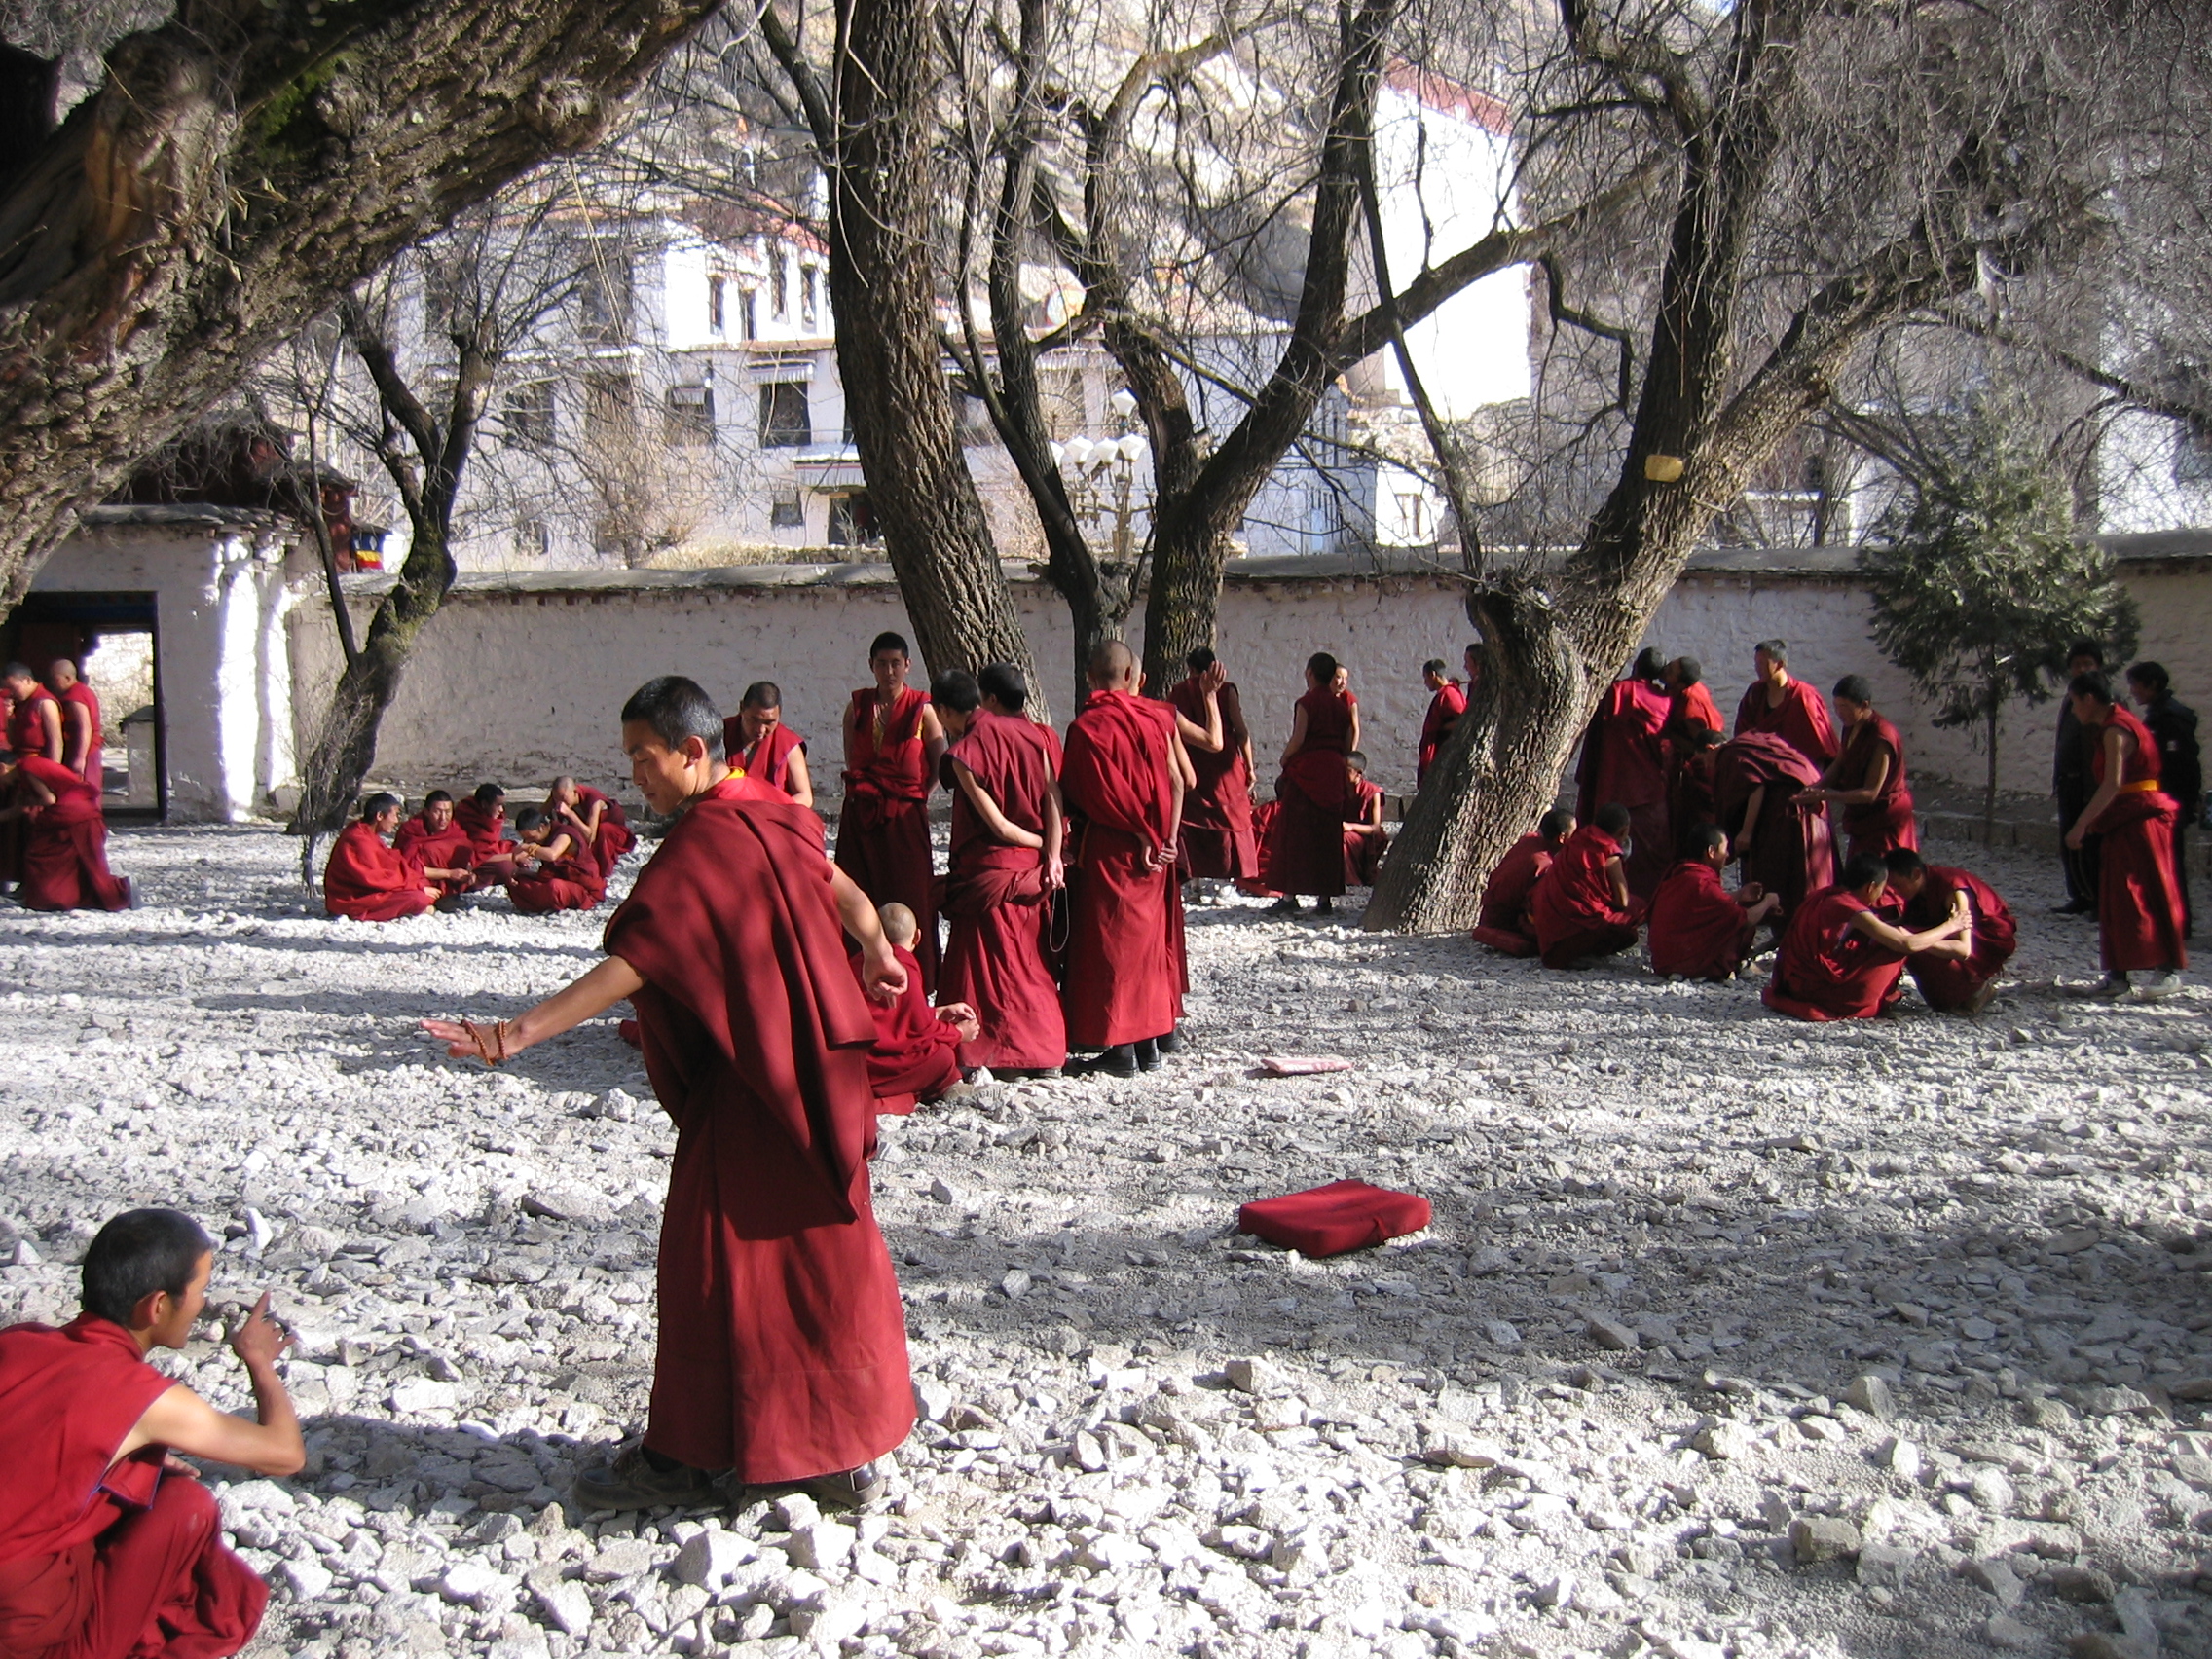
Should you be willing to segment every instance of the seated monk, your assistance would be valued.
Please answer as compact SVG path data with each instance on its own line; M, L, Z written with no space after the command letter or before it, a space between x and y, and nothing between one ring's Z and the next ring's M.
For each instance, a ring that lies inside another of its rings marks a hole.
M455 802L449 793L438 789L425 796L420 813L399 825L392 847L402 856L415 858L422 866L425 883L440 890L439 909L457 909L459 899L474 885L472 869L473 848L467 832L455 820Z
M1906 967L1932 1010L1979 1014L1995 995L2000 974L2016 949L2015 919L2000 896L1981 879L1962 869L1928 865L1917 850L1896 849L1885 856L1889 890L1903 903L1902 920L1907 928L1930 929L1962 912L1971 924L1967 932L1909 956Z
M977 1042L982 1032L975 1010L963 1002L932 1008L922 987L918 962L911 947L920 931L917 919L906 905L892 903L878 908L884 935L906 976L905 989L892 1005L869 1002L877 1036L867 1054L868 1074L879 1111L902 1115L911 1112L916 1105L971 1092L957 1055L960 1044ZM857 979L862 976L863 963L857 954L849 959Z
M504 789L496 783L480 783L470 798L455 805L455 820L469 836L473 886L477 890L502 885L514 874L513 848L505 833Z
M139 1209L111 1219L91 1241L82 1265L82 1312L62 1328L24 1322L0 1330L0 1413L18 1448L0 1491L0 1654L83 1659L214 1659L239 1652L253 1638L267 1602L267 1585L225 1544L215 1500L176 1454L203 1457L278 1478L304 1467L307 1448L275 1362L290 1340L269 1316L267 1293L230 1338L256 1395L257 1423L225 1414L145 1361L151 1347L184 1348L205 1302L214 1246L194 1221L172 1209Z
M12 786L12 803L0 811L0 822L22 824L17 899L27 908L44 911L88 908L118 910L136 907L136 896L130 881L111 875L105 858L105 828L99 789L79 771L34 754L21 756L13 766L0 767L0 786Z
M1530 909L1534 889L1577 827L1572 811L1557 807L1543 814L1536 830L1517 841L1487 880L1473 940L1502 954L1519 958L1536 955L1539 949Z
M610 876L619 859L637 844L620 803L591 786L580 786L572 776L563 776L554 780L541 812L557 827L567 830L577 839L577 856L595 863L603 880Z
M806 756L807 741L781 721L781 689L774 682L755 682L745 689L738 714L724 720L725 756L733 766L741 768L746 776L789 795L798 805L812 808L814 797Z
M1389 836L1383 826L1383 792L1365 778L1365 756L1355 750L1346 756L1347 788L1343 826L1344 878L1346 886L1373 886Z
M1599 807L1595 822L1574 831L1534 889L1531 899L1531 918L1544 966L1566 970L1635 946L1644 903L1631 896L1627 883L1624 849L1631 823L1630 809L1616 802Z
M397 795L378 792L364 800L361 819L344 829L334 844L324 873L325 909L330 916L364 921L386 922L423 914L442 897L441 889L429 885L420 862L393 850L387 841L396 835L402 805Z
M607 885L604 873L577 831L563 828L537 808L524 808L515 819L518 840L514 857L515 871L507 883L508 894L518 912L532 914L593 909L606 898Z
M1757 926L1780 909L1780 896L1766 893L1754 882L1729 891L1720 877L1733 856L1726 832L1711 824L1700 830L1697 854L1678 862L1662 882L1650 904L1648 942L1652 971L1660 976L1723 980L1733 977L1747 958Z
M1887 870L1882 859L1862 853L1846 860L1840 883L1813 894L1791 914L1782 941L1774 975L1761 995L1768 1008L1800 1019L1819 1022L1877 1016L1901 997L1899 983L1907 957L1967 932L1972 923L1958 911L1935 928L1908 933L1886 921L1878 910L1887 896Z

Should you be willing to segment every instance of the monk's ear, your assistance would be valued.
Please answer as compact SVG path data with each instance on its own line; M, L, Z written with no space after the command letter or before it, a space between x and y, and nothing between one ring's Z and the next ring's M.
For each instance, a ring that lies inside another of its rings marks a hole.
M175 1299L166 1288L143 1295L131 1308L131 1328L135 1330L149 1330L162 1323L174 1310Z
M688 765L696 766L705 763L707 759L707 749L703 739L695 735L691 735L682 739L678 751L684 762Z

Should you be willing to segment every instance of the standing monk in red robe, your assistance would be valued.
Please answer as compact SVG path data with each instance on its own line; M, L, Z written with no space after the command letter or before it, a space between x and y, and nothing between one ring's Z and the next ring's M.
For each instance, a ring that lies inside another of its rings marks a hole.
M66 657L55 659L49 669L49 680L62 715L64 726L64 754L61 762L79 772L95 789L104 790L104 736L100 704L97 695L81 679L76 662Z
M255 1392L258 1422L227 1415L145 1361L152 1347L184 1348L205 1302L214 1246L194 1221L171 1209L140 1209L115 1217L94 1235L82 1264L84 1312L60 1329L26 1322L0 1330L0 1420L7 1423L13 1451L0 1490L0 1653L44 1659L218 1659L243 1648L258 1628L268 1595L262 1579L224 1544L216 1501L173 1453L199 1456L276 1478L296 1474L306 1463L305 1442L275 1362L289 1341L269 1317L266 1293L230 1339Z
M845 790L834 859L875 904L902 903L915 913L920 929L914 953L923 966L925 988L934 988L939 950L927 801L947 739L926 694L905 684L911 659L904 638L886 631L871 643L869 660L876 683L854 692L844 723Z
M606 930L607 961L511 1022L424 1022L454 1055L496 1063L630 999L635 1004L648 1077L678 1129L658 1255L659 1344L645 1437L575 1480L577 1503L603 1512L722 1502L718 1474L739 1486L798 1488L822 1503L855 1508L877 1499L885 1483L874 1461L904 1440L914 1419L902 1307L890 1257L872 1212L867 1161L875 1146L875 1102L866 1057L876 1034L866 1002L895 1000L906 983L867 897L822 854L818 820L777 792L730 773L722 756L722 718L692 681L667 676L643 685L622 708L622 741L639 792L651 810L676 820ZM847 966L844 934L860 943L864 991Z
M1432 695L1424 715L1417 751L1417 791L1422 782L1466 706L1466 695L1456 682L1449 676L1444 659L1431 659L1423 665L1423 682Z
M1333 910L1333 898L1344 893L1342 834L1343 807L1349 784L1345 756L1359 747L1360 722L1355 696L1338 688L1340 663L1326 652L1311 655L1306 668L1307 691L1295 705L1293 732L1282 753L1276 791L1278 811L1267 842L1264 874L1268 887L1284 896L1271 908L1273 913L1297 913L1299 895L1316 896L1320 912Z
M1576 829L1575 815L1564 808L1553 808L1540 818L1536 830L1516 842L1486 881L1473 940L1502 954L1520 959L1538 954L1538 947L1530 908L1534 889Z
M515 872L507 883L508 896L518 913L536 914L595 908L606 897L607 881L600 863L580 838L580 831L566 828L536 808L524 808L517 816L515 826L519 836L515 855Z
M1125 644L1110 639L1093 651L1088 670L1089 693L1068 731L1060 781L1073 825L1069 857L1068 943L1062 1004L1070 1046L1102 1051L1084 1070L1127 1077L1159 1067L1161 1037L1172 1039L1182 1007L1181 899L1173 868L1188 767L1169 707L1141 698L1138 662ZM1340 844L1331 841L1331 856L1341 860Z
M1647 647L1638 656L1629 674L1609 686L1586 728L1578 769L1577 815L1587 824L1604 803L1622 804L1631 814L1631 855L1624 861L1631 893L1646 901L1670 866L1673 845L1668 822L1668 749L1664 735L1673 705L1661 682L1665 666L1657 650Z
M1838 750L1827 709L1816 692L1788 673L1788 645L1779 638L1759 643L1754 649L1755 679L1740 699L1734 735L1739 738L1755 733L1774 733L1813 763L1816 774L1836 758Z
M1722 732L1724 726L1719 712L1703 679L1702 663L1698 658L1684 654L1666 664L1664 683L1670 697L1670 723L1677 726L1698 724Z
M725 754L747 776L786 793L801 806L812 807L814 795L806 758L806 740L781 721L781 688L774 682L762 681L746 686L738 714L725 719Z
M1838 884L1812 895L1791 914L1778 953L1774 974L1761 998L1774 1011L1814 1022L1874 1017L1899 1001L1906 958L1964 934L1971 924L1959 913L1933 928L1909 933L1885 920L1879 909L1886 898L1887 872L1884 862L1866 854L1847 859Z
M920 1105L977 1091L964 1081L961 1048L981 1034L977 1010L961 1002L941 1003L934 1008L920 987L919 967L909 950L918 928L914 916L902 904L880 906L878 916L895 958L907 977L906 988L892 1005L869 1004L877 1033L866 1061L878 1112L904 1116ZM851 959L856 980L864 969L858 957Z
M1057 956L1051 941L1053 900L1064 884L1064 810L1057 780L1061 764L1060 745L1051 729L1026 719L1026 680L1011 665L993 664L978 678L954 670L933 682L931 701L952 742L941 764L953 796L949 864L938 896L949 932L939 982L940 997L974 1008L981 1030L961 1049L961 1062L1004 1075L1056 1073L1067 1060L1067 1032L1059 998Z
M1698 832L1696 854L1676 864L1652 899L1648 919L1648 946L1652 971L1659 976L1723 980L1734 977L1748 956L1757 925L1780 909L1780 898L1750 884L1730 892L1721 877L1732 857L1726 832L1710 824Z
M23 825L18 899L27 909L44 910L98 908L112 911L135 907L135 893L129 879L113 877L106 863L104 816L98 788L65 766L33 754L0 770L0 785L13 786L14 804L0 812L0 820Z
M1908 929L1927 930L1963 913L1970 930L1910 956L1907 969L1932 1009L1978 1014L1996 994L1999 974L2016 949L2016 924L2008 906L1989 885L1964 869L1927 865L1917 850L1899 849L1885 856L1889 891L1903 902L1902 921Z
M1633 948L1645 905L1628 891L1621 843L1630 832L1630 813L1617 802L1599 807L1595 823L1576 830L1531 892L1530 914L1544 967L1565 970L1584 965L1590 959Z
M1209 750L1179 725L1197 781L1186 796L1181 839L1183 879L1256 880L1261 866L1251 794L1256 771L1251 731L1242 713L1239 692L1210 649L1201 647L1188 654L1189 676L1169 690L1168 700L1191 726L1205 731L1212 718L1219 718L1219 747Z
M2178 804L2160 789L2160 749L2141 720L2115 700L2110 680L2101 670L2078 675L2069 684L2069 699L2078 722L2099 739L2091 771L2097 789L2066 833L2066 846L2078 850L2090 833L2101 837L2098 911L2104 976L2090 994L2125 995L2132 977L2135 996L2148 1000L2169 997L2180 989L2179 971L2187 966L2182 903L2173 873L2172 839Z
M36 678L25 664L9 663L0 673L13 702L7 724L7 747L18 758L35 754L58 764L65 763L66 748L63 714L58 700Z
M596 865L602 881L609 877L620 859L637 844L622 805L595 787L579 785L572 776L561 776L550 786L547 800L540 810L550 822L577 838L577 855Z
M1777 733L1763 732L1734 739L1714 751L1714 789L1719 826L1727 831L1745 878L1781 897L1783 916L1791 916L1808 894L1832 884L1834 862L1825 810L1796 805L1795 796L1819 782L1818 766Z
M420 861L397 852L387 843L396 836L402 804L396 795L378 792L364 801L361 819L346 828L335 840L324 872L325 912L334 917L386 923L424 913L441 898L441 889L431 885Z
M1862 676L1849 675L1834 687L1836 711L1845 730L1845 745L1817 787L1799 793L1795 801L1804 806L1834 804L1842 808L1842 827L1849 835L1847 853L1883 857L1893 850L1918 848L1914 801L1906 783L1900 733L1874 709L1870 687Z
M468 799L456 803L455 820L469 836L473 888L482 889L502 885L514 874L513 844L505 837L504 789L495 783L481 783Z
M1342 822L1344 879L1346 886L1373 886L1389 837L1383 824L1383 792L1365 778L1366 757L1356 750L1346 756L1347 788Z
M439 889L441 906L469 891L474 883L472 868L472 845L466 831L456 822L453 796L447 791L435 790L425 796L421 812L400 824L394 837L393 850L422 864L426 884Z

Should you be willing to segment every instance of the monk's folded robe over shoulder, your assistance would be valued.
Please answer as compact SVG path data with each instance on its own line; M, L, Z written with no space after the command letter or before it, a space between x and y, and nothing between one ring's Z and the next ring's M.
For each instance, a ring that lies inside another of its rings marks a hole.
M421 914L433 905L420 862L386 845L370 823L355 821L341 831L332 848L323 877L325 906L328 915L364 921L389 921Z
M1825 808L1792 805L1793 795L1819 785L1823 767L1774 732L1757 732L1723 743L1714 753L1714 787L1718 822L1739 849L1749 839L1752 845L1741 858L1741 877L1780 896L1785 916L1794 914L1809 894L1833 884L1836 867L1830 830Z
M1586 957L1618 953L1636 944L1641 905L1632 898L1630 909L1617 906L1605 866L1621 852L1618 841L1595 825L1583 825L1575 830L1532 892L1530 909L1538 945L1547 967L1563 967Z
M100 909L119 910L129 906L129 884L111 874L105 857L106 831L99 789L68 766L34 755L20 759L20 774L40 781L55 798L27 815L17 898L24 907L36 910Z
M1761 998L1774 1011L1815 1022L1872 1017L1899 998L1906 958L1851 926L1851 916L1876 908L1850 889L1833 886L1813 895L1792 913L1781 943L1774 972Z
M1175 830L1171 750L1175 730L1172 709L1119 690L1091 690L1071 725L1063 752L1062 792L1074 824L1069 854L1069 941L1062 1005L1071 1046L1103 1049L1156 1038L1172 1031L1181 1014L1182 904L1173 866L1153 866L1146 850L1170 846ZM1332 816L1330 855L1342 865L1337 826Z
M1766 682L1754 679L1739 702L1734 734L1737 739L1755 734L1774 734L1812 763L1816 778L1839 754L1831 718L1825 700L1807 682L1792 678L1784 687L1780 705L1769 707Z
M2016 921L2002 898L1984 880L1961 868L1928 865L1923 888L1905 904L1901 926L1916 933L1937 926L1952 914L1955 894L1965 893L1972 917L1972 951L1966 958L1944 958L1923 951L1908 957L1907 969L1931 1008L1948 1012L1971 1007L1984 985L2001 972L2017 948Z
M905 991L891 1005L868 1003L876 1036L867 1055L867 1068L878 1110L903 1115L962 1081L958 1031L938 1016L922 988L918 963L904 946L893 946L893 954L909 976ZM862 963L857 955L848 957L856 982L861 980Z
M195 1479L165 1472L165 1448L152 1445L117 1461L114 1455L154 1402L177 1383L149 1364L124 1328L88 1312L57 1329L34 1323L0 1329L0 1422L54 1424L53 1431L15 1439L0 1486L0 1654L26 1659L214 1659L240 1651L253 1636L264 1610L268 1590L247 1565L224 1545L215 1500Z
M1647 900L1666 872L1673 846L1668 808L1669 750L1663 735L1673 708L1669 693L1634 674L1610 684L1586 729L1578 770L1577 820L1588 826L1604 804L1621 804L1631 812L1631 851L1624 863L1631 895Z
M647 1073L678 1132L659 1249L660 1333L645 1445L695 1469L732 1469L740 1482L764 1485L859 1467L898 1446L913 1424L913 1404L899 1286L871 1207L867 1160L874 1148L876 1103L866 1065L876 1024L851 971L814 815L744 778L713 788L679 818L608 924L604 944L646 980L634 997Z
M920 688L903 686L877 728L877 692L870 686L854 691L846 717L856 767L843 774L846 788L838 828L835 861L875 905L899 903L913 911L918 925L915 954L923 966L925 988L934 988L939 953L927 802L932 783L923 720L930 699Z
M1536 955L1538 948L1530 908L1533 889L1554 859L1542 835L1532 832L1518 840L1487 880L1473 936L1476 941L1508 956L1525 957Z
M1731 977L1739 968L1754 928L1747 909L1725 887L1718 872L1699 859L1678 861L1659 887L1649 909L1647 940L1652 970L1657 975L1718 980Z

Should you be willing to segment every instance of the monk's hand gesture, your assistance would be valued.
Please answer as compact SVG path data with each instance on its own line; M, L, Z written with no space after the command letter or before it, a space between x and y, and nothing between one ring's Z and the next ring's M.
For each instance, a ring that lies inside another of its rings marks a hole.
M271 1366L283 1351L297 1346L297 1338L286 1332L270 1314L271 1293L265 1291L250 1312L231 1335L230 1345L234 1352L249 1370Z
M964 1042L975 1043L980 1036L979 1014L973 1007L965 1003L940 1005L937 1014L940 1021L951 1025L960 1035Z
M1064 860L1058 854L1048 858L1045 865L1044 880L1046 891L1054 893L1065 886L1066 874Z
M874 1002L886 1006L897 1003L907 989L907 977L904 969L892 953L890 945L879 935L872 948L864 947L862 963L863 985L866 995Z
M1228 682L1228 671L1226 666L1217 661L1202 673L1200 680L1200 688L1207 695L1216 694Z

